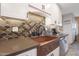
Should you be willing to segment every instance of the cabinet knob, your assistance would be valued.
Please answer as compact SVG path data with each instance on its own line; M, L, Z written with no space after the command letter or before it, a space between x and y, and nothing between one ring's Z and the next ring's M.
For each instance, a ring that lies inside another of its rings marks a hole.
M54 56L53 52L51 55L52 56Z

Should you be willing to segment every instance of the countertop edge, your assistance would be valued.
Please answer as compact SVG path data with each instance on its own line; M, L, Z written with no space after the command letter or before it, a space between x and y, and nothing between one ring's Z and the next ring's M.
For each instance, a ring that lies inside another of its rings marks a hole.
M15 56L26 51L28 51L34 48L36 48L40 45L38 44L34 46L23 50L19 51L6 55L4 56Z

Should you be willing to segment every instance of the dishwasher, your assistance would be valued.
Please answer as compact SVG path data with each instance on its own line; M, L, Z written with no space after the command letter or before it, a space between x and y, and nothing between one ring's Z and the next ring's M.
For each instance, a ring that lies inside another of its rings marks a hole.
M63 36L65 37L60 38L59 45L60 43L60 56L65 56L67 53L69 48L67 40L67 37Z

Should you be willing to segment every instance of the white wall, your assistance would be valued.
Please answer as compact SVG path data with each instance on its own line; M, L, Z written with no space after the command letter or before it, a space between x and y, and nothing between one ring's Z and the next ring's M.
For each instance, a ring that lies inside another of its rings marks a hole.
M18 18L26 19L27 14L26 14L28 9L27 6L28 8L27 4L23 3L1 3L1 15L4 16L8 16Z

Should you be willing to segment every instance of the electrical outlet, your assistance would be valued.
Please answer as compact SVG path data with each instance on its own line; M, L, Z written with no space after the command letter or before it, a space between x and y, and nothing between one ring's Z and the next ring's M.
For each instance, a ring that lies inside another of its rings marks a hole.
M12 31L14 32L18 32L18 27L12 27Z

